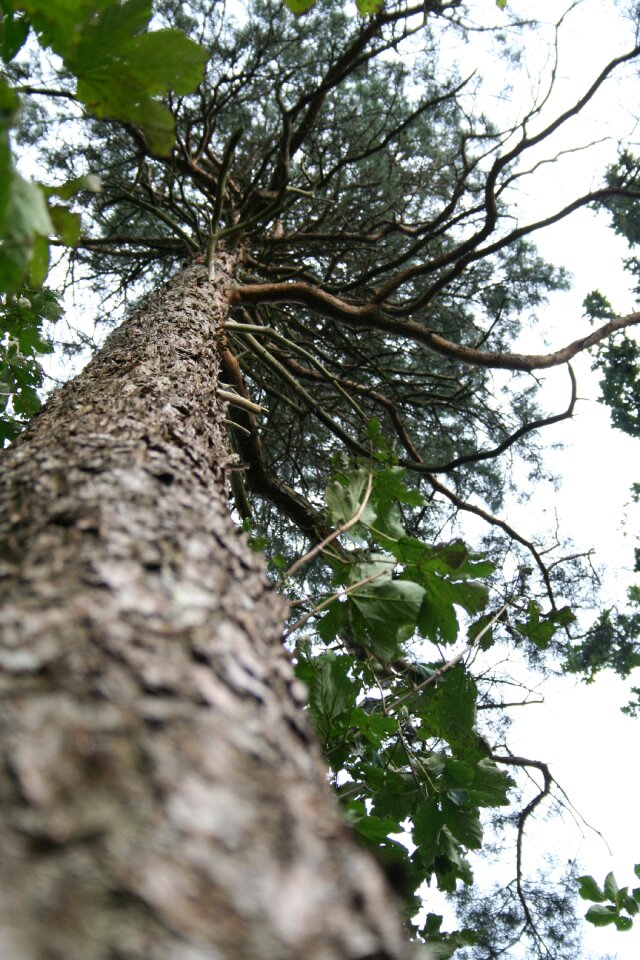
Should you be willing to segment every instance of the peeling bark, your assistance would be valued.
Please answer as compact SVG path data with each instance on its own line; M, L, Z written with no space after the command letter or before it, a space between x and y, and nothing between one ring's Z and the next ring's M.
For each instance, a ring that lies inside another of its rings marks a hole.
M224 269L210 285L204 268L190 267L119 328L81 375L55 395L19 441L4 454L0 490L1 557L0 729L2 746L0 777L0 956L12 960L309 960L408 958L410 949L378 871L341 823L301 706L304 697L280 641L284 603L266 580L262 560L252 553L227 514L223 472L228 457L216 385L227 305Z

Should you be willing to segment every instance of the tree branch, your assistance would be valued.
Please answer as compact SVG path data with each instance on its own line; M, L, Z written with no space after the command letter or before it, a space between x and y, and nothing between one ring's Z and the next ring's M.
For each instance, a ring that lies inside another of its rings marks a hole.
M612 320L583 337L577 339L557 350L546 354L526 354L484 351L453 342L416 321L395 320L375 305L349 302L307 283L294 281L289 283L247 284L233 288L228 295L232 304L253 303L300 303L334 319L342 320L353 327L375 329L422 344L433 352L450 359L488 369L503 369L528 372L538 369L546 369L561 365L620 330L640 324L640 312L635 312Z

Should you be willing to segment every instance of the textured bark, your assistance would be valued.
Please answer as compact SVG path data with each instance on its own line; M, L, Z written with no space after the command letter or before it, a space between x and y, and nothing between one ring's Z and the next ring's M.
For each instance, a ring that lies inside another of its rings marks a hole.
M252 553L227 514L223 470L228 458L216 385L226 305L227 260L211 285L203 267L190 267L112 335L100 354L75 381L59 391L3 460L0 491L1 557L0 732L3 740L0 779L0 957L10 960L317 960L409 957L409 947L376 868L342 825L301 706L303 696L280 641L283 604L266 579L261 559Z

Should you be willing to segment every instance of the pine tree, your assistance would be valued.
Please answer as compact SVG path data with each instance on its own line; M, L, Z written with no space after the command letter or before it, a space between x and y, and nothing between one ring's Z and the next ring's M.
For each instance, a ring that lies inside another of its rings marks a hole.
M433 645L418 658L405 643L417 630L426 644L453 644L470 620L469 647L486 649L501 638L543 658L572 617L556 598L563 568L498 515L512 482L503 454L540 466L534 438L543 427L571 416L577 392L572 370L567 409L551 416L539 411L531 372L560 364L640 318L612 316L591 334L554 352L528 356L510 351L521 326L567 278L537 254L530 236L578 207L612 198L637 199L634 185L610 183L536 223L513 225L507 199L526 155L580 110L618 65L638 57L637 47L605 69L585 98L534 136L525 127L502 131L466 108L473 81L444 70L439 55L442 36L465 35L464 13L455 5L389 3L363 21L328 2L298 21L279 3L262 0L235 10L194 2L157 4L158 23L181 27L209 51L207 75L196 94L167 98L176 126L176 147L165 157L142 123L80 116L69 77L52 79L48 63L12 66L14 80L40 96L25 110L19 135L24 146L38 144L52 177L68 182L99 173L103 192L90 195L70 266L100 299L102 314L128 315L80 376L57 393L10 449L3 462L5 739L4 940L15 958L200 957L407 957L396 911L373 866L339 822L303 710L290 658L310 690L310 711L348 815L409 904L421 880L434 878L446 892L473 878L465 853L481 844L480 809L505 804L512 773L523 767L544 773L544 790L520 807L518 850L526 819L552 788L544 763L511 756L481 737L475 720L478 697L493 707L490 685L480 691L461 653L439 660ZM236 525L267 537L272 570L304 570L284 585L296 607L289 624L291 658L278 640L285 609ZM442 527L456 510L481 516L492 530L491 563L456 542L439 545ZM541 942L518 855L513 914L501 926ZM433 917L421 933L447 951L472 940L442 936ZM418 849L411 855L392 838L408 820ZM356 548L335 533L349 527L358 538ZM501 393L494 370L514 375ZM345 601L317 604L322 590ZM328 564L309 552L324 542ZM227 480L235 524L225 510ZM502 563L516 544L518 564ZM322 608L319 631L307 630Z

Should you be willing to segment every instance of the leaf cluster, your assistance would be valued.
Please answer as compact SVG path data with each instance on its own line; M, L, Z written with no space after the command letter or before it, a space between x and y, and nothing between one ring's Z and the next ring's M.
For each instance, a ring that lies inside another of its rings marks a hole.
M586 900L593 901L594 905L589 908L585 916L588 922L599 927L613 925L619 931L624 932L632 930L634 919L640 911L640 886L630 891L628 886L620 888L613 872L609 872L601 889L593 877L586 875L578 878L579 886L579 895ZM634 871L636 877L640 879L640 864L635 864Z
M39 391L43 384L43 370L38 358L52 352L53 348L46 331L60 317L61 309L55 294L46 288L35 289L24 287L14 295L6 296L0 303L0 447L15 438L28 420L37 412L41 405Z
M70 211L66 202L80 191L100 189L96 176L81 176L54 189L25 179L15 170L9 133L17 121L20 108L19 92L66 97L97 115L135 126L153 153L168 155L174 141L174 119L170 109L156 99L173 89L184 94L192 90L202 78L206 53L180 31L171 29L147 32L152 13L151 0L62 0L54 4L46 0L0 0L0 56L6 68L18 56L32 31L42 47L50 50L63 60L63 90L37 90L30 86L14 89L4 75L0 75L0 292L15 293L28 273L31 286L40 286L47 276L49 261L49 238L55 237L71 247L79 240L80 217ZM75 79L75 90L71 89L70 79Z
M494 570L491 562L470 552L461 541L432 545L406 533L407 514L424 507L422 496L406 482L405 472L396 465L379 464L339 471L327 487L326 498L331 524L344 529L353 517L360 518L343 533L344 544L327 546L325 553L333 576L328 596L314 598L315 607L292 627L297 671L309 688L309 709L350 824L384 863L411 917L417 908L416 890L424 882L434 881L446 893L474 880L468 852L480 849L483 842L482 811L508 805L513 778L494 761L489 745L477 727L478 686L466 662L481 643L486 650L494 641L490 631L500 617L486 612L491 598L485 583ZM521 609L516 621L520 636L533 644L544 643L567 618L555 611L544 617L536 606ZM473 938L469 931L442 935L436 919L430 918L421 934L446 957ZM448 660L439 648L463 644ZM319 620L317 632L308 632L309 616Z

